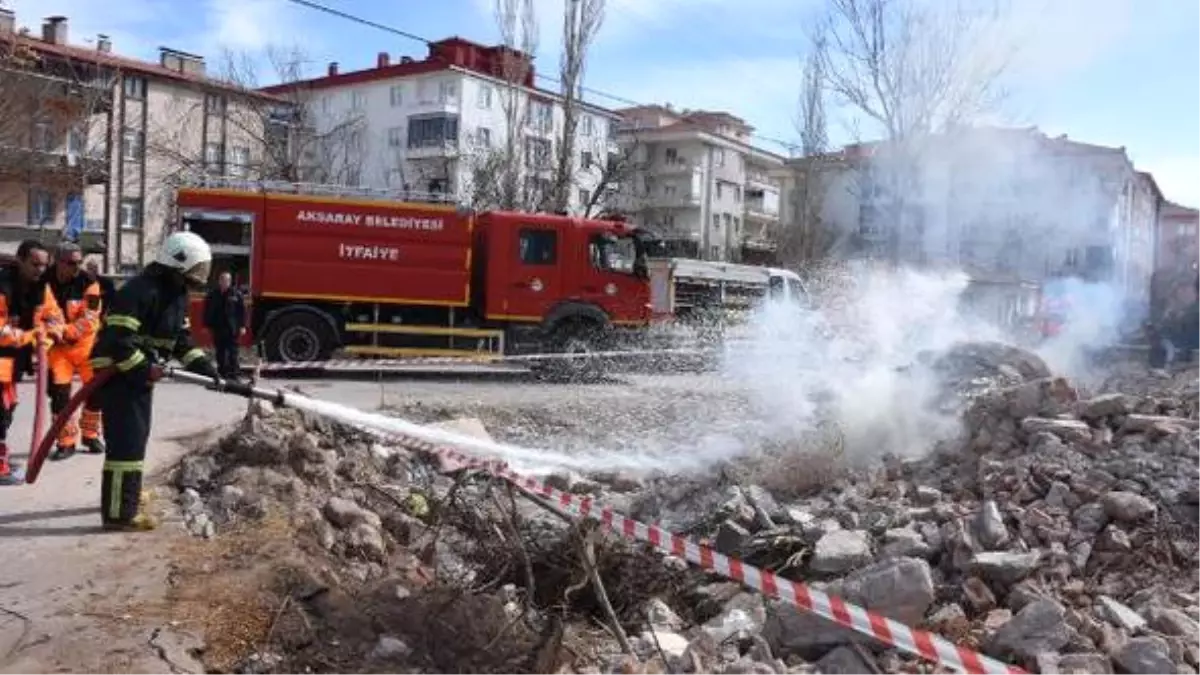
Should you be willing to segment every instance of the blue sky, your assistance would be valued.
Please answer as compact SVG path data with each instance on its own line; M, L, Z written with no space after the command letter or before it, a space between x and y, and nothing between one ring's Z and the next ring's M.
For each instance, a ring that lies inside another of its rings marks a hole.
M1193 0L1005 0L1008 13L1000 37L1019 49L1007 79L1012 93L999 119L1094 143L1126 147L1139 169L1151 171L1169 199L1200 206L1200 4ZM804 32L820 0L608 0L607 18L590 57L586 86L641 102L669 102L679 107L725 109L746 119L765 137L792 142ZM43 15L69 15L72 42L83 42L107 32L119 52L154 60L159 44L216 57L225 49L262 55L267 45L300 46L311 59L314 73L330 61L340 61L343 70L370 66L379 50L421 57L426 49L419 43L325 15L286 0L8 0L22 23L36 29ZM323 4L433 39L456 34L485 43L497 39L491 0L322 0ZM538 61L540 71L553 75L557 69L562 0L535 0L540 19ZM850 140L850 133L834 120L834 140ZM763 147L780 152L784 149L764 139ZM598 103L619 107L619 103L597 99Z

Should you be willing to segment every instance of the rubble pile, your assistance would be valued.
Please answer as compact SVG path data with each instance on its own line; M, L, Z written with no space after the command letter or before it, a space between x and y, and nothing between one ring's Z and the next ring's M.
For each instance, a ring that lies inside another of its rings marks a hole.
M1034 356L1012 351L1018 360L990 379L982 372L959 378L960 388L973 390L965 413L963 437L920 460L889 459L873 471L845 472L827 478L827 487L800 499L778 500L769 491L735 480L650 493L636 505L634 515L707 538L721 551L811 582L813 586L1023 667L1040 672L1195 672L1200 663L1198 536L1200 465L1195 369L1187 376L1157 379L1168 386L1139 396L1110 392L1083 399L1067 380L1045 376ZM774 656L818 661L834 653L857 666L839 672L867 672L876 665L886 673L907 667L896 653L882 652L869 664L862 650L846 651L863 639L786 606L767 603L763 634Z
M175 473L181 521L194 536L217 540L281 517L287 524L298 556L273 562L272 576L262 584L279 590L280 615L265 623L273 626L233 668L239 672L529 672L556 672L561 666L614 672L626 662L650 661L658 652L635 633L630 642L635 654L628 656L605 623L608 617L582 562L586 531L483 476L441 472L434 458L386 445L363 433L294 411L261 406L213 448L186 456ZM595 566L614 614L630 631L645 623L646 602L657 597L685 598L685 607L705 605L690 594L703 583L701 575L681 565L663 565L657 555L612 537L593 541ZM455 431L485 434L480 424L454 422ZM598 490L630 489L615 477L612 484L591 483ZM694 622L701 610L679 612Z
M1080 391L1025 351L976 346L935 360L963 408L963 436L918 459L887 458L868 469L841 467L827 455L770 455L775 481L764 480L762 459L721 466L708 477L553 474L548 482L711 545L726 553L1035 672L1196 672L1200 664L1198 549L1200 458L1195 369L1188 377L1149 377L1158 384L1133 393ZM933 672L935 667L872 640L610 536L595 538L598 573L626 638L625 649L587 575L580 543L591 535L484 478L443 475L430 459L293 411L258 411L215 449L187 457L178 473L181 512L191 532L218 539L231 524L285 512L309 561L305 591L289 590L309 630L277 628L244 670L298 672L303 669L394 672ZM456 430L486 434L478 422Z

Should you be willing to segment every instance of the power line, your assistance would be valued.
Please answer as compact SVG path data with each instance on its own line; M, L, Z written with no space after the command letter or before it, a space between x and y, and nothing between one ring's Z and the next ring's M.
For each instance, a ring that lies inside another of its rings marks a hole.
M433 41L410 32L406 31L318 3L311 0L287 0L293 3L313 10L321 12L355 23L403 37L429 46ZM588 87L579 87L582 92L628 106L642 106L646 104L621 96ZM793 142L789 142L759 134L751 134L751 138L775 144L790 151L798 145ZM560 80L551 76L534 72L537 79L560 88L562 84Z

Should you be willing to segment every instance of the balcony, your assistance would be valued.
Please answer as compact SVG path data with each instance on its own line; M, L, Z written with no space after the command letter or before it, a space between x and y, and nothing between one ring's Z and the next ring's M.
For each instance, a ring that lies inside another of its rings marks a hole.
M665 159L654 164L652 170L655 175L664 176L671 176L698 173L701 169L685 158L676 158L669 161Z
M109 178L109 170L103 154L97 151L86 154L71 151L61 148L53 148L41 150L13 145L0 145L0 180L11 181L21 181L28 180L32 174L43 180L48 179L87 185L97 185L106 183Z
M440 159L449 159L457 156L459 151L457 140L428 140L417 143L409 143L405 153L405 158L411 160Z
M677 189L676 191L668 193L657 191L653 195L648 195L645 199L646 205L655 208L688 208L699 207L701 203L701 198L698 193L683 189Z
M748 184L746 188L744 204L745 216L747 220L753 220L771 222L778 222L780 218L779 199L778 192L769 192L752 189Z
M779 192L779 187L777 183L771 179L767 172L747 168L746 173L746 189L748 192L754 190Z

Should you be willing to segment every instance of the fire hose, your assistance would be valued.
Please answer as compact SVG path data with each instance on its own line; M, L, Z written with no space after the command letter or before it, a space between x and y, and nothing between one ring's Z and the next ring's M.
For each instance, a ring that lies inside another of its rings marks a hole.
M41 433L42 424L40 417L35 419L33 442L25 473L25 483L34 484L61 430L67 425L82 405L116 373L111 369L100 370L70 398L66 406L54 419L49 429ZM163 368L163 377L204 386L224 393L269 401L278 405L286 405L286 394L281 391L273 391L235 382L224 382L218 387L211 378L199 375L174 367ZM45 379L45 369L43 365L39 371L39 384ZM39 391L39 401L45 398L43 385Z

